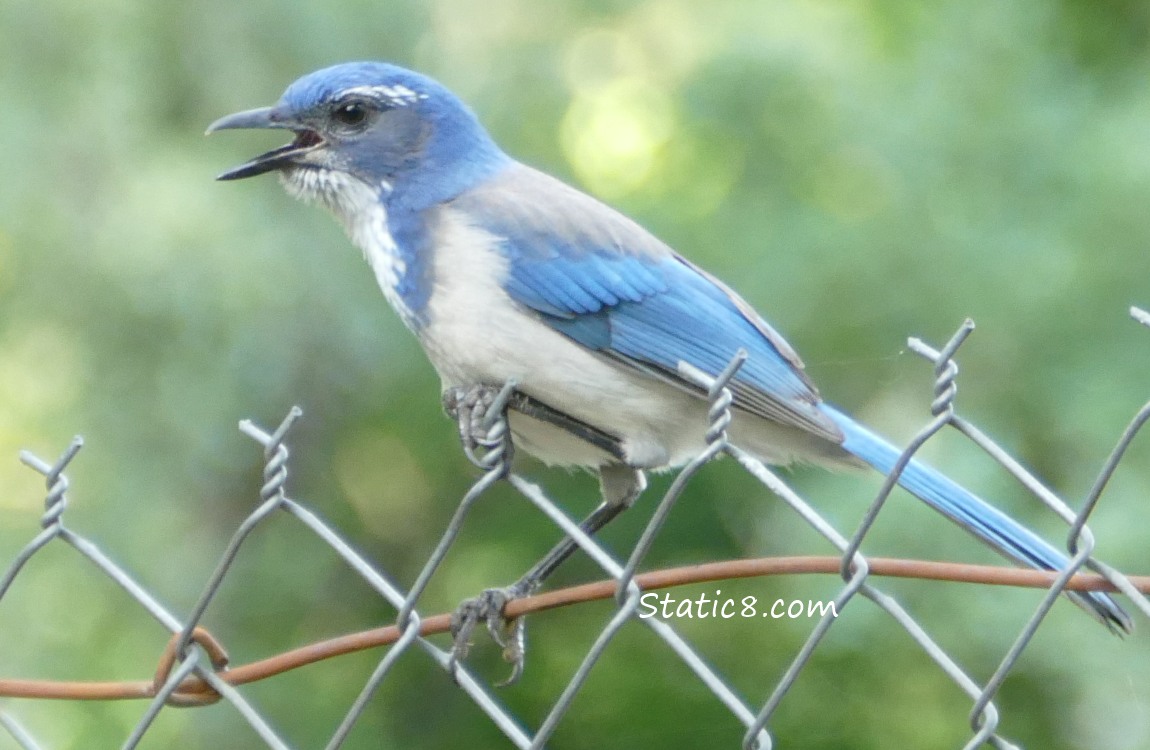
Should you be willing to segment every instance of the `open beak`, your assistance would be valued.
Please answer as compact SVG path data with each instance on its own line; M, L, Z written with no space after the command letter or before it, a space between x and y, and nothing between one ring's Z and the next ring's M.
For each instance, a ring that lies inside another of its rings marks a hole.
M320 147L325 143L318 133L305 127L299 122L275 107L266 107L236 113L220 118L207 127L206 134L228 129L286 129L295 132L295 139L290 143L260 155L219 175L217 180L233 180L251 177L275 170L293 166L299 163L299 157Z

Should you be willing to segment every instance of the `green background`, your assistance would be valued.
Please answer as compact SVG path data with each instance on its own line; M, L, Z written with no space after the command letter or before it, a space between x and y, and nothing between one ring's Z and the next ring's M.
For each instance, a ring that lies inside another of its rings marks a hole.
M385 58L432 74L469 101L507 151L606 200L736 287L790 338L825 395L901 441L928 419L930 367L904 348L908 334L941 344L967 315L980 326L961 352L960 409L1076 505L1128 419L1149 395L1150 333L1127 318L1130 304L1150 305L1150 11L1144 2L764 2L459 0L325 3L0 0L0 567L37 533L42 487L16 457L22 447L52 459L80 432L88 442L73 466L68 523L101 546L177 614L189 610L234 528L258 502L260 450L234 427L245 416L272 427L295 402L307 412L294 434L291 490L398 583L411 583L476 472L461 456L431 368L379 294L371 273L327 215L289 200L272 179L217 185L214 174L280 142L267 134L200 135L216 116L272 102L295 76L346 59ZM890 619L862 600L850 604L770 725L780 748L960 747L968 737L968 701ZM1003 734L1030 748L1150 747L1150 657L1145 628L1122 642L1061 601L1011 674L999 698ZM0 678L148 679L166 634L71 550L55 543L30 563L0 607ZM395 613L290 519L275 517L249 541L204 621L240 664L325 636L386 624ZM552 740L552 748L737 747L743 728L661 642L634 623L612 644ZM650 568L752 555L827 554L831 548L728 460L706 468L676 508L647 562ZM427 658L412 652L374 698L346 747L509 747L509 743ZM482 500L420 608L429 614L517 576L557 538L553 527L504 485ZM954 584L882 582L978 681L987 679L1039 599L1039 593ZM292 747L322 747L382 652L333 660L244 690ZM760 706L810 630L812 621L676 621L676 625L749 705ZM596 603L533 617L525 678L497 695L527 727L537 727L612 610ZM1092 520L1101 556L1131 574L1147 571L1149 452L1144 437L1132 449ZM46 748L117 747L142 715L143 703L1 702ZM908 497L896 496L865 543L866 553L994 563L994 555ZM1065 527L980 454L951 435L926 449L930 459L1056 541ZM244 748L261 745L233 709L164 710L143 747ZM842 531L854 529L877 480L802 468L786 474ZM793 577L697 587L680 593L826 600L841 584L831 577ZM521 469L578 516L595 502L595 481L525 462ZM603 538L622 555L654 505L655 491ZM493 648L476 648L475 668L494 681L505 673ZM555 586L598 576L585 559L562 571Z

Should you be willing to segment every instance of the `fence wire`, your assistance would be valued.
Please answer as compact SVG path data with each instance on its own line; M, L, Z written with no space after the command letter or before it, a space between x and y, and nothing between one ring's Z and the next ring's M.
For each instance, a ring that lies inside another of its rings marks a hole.
M246 420L239 428L262 447L265 460L259 506L239 525L195 605L181 619L164 608L151 593L83 536L64 525L69 483L65 470L83 445L79 437L52 463L24 451L20 459L45 478L47 493L40 532L17 554L0 579L0 603L29 560L50 544L69 546L122 589L172 636L153 681L138 684L76 683L0 679L0 698L142 698L148 704L121 747L137 748L164 708L227 701L269 749L290 747L238 686L277 671L228 669L222 649L200 623L252 532L274 513L286 512L321 540L397 612L392 637L370 641L391 644L327 741L326 749L340 748L397 662L408 652L420 652L451 675L461 690L517 748L543 748L567 714L608 645L625 626L636 623L651 630L745 729L742 746L748 750L768 750L774 745L768 726L806 664L856 595L873 601L970 699L970 738L964 747L1016 747L997 733L1000 719L994 698L1055 602L1081 568L1090 568L1128 597L1135 609L1150 618L1150 603L1129 578L1091 556L1095 541L1086 523L1128 447L1150 416L1150 402L1141 408L1129 424L1096 479L1081 511L1075 512L1026 471L1020 464L955 411L955 353L974 327L968 320L939 352L913 338L908 346L933 364L936 379L930 422L912 439L853 534L840 533L762 462L727 441L732 399L727 384L743 362L740 354L714 379L684 363L680 372L706 390L710 405L706 449L678 473L626 560L618 560L585 533L540 487L510 471L510 434L503 408L491 408L478 451L467 451L482 473L460 503L443 536L408 591L356 553L342 538L307 508L284 493L290 455L284 440L302 412L294 407L278 427L269 432ZM913 617L872 580L872 562L859 551L904 467L923 444L947 426L958 430L1016 477L1035 496L1068 524L1069 566L1053 577L1044 597L988 679L981 683L966 674ZM643 589L636 574L679 496L703 464L725 453L840 551L842 586L784 672L762 705L749 705L666 620L638 615ZM500 482L511 486L565 534L614 582L616 608L540 724L532 730L506 708L489 686L425 636L443 625L443 617L423 619L416 606L460 533L470 510L487 491ZM0 731L26 750L45 749L17 719L11 703L0 709ZM288 661L293 667L352 650L350 646ZM1150 328L1150 314L1134 307L1131 317ZM505 404L511 388L500 394Z

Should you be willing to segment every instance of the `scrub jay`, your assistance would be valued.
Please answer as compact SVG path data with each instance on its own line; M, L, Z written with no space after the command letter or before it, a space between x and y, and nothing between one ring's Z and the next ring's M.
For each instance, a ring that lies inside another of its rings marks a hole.
M593 530L634 500L645 486L644 471L681 466L703 450L708 408L701 389L680 374L680 361L716 376L741 348L749 355L733 379L734 417L729 432L732 442L773 464L803 461L835 466L867 465L889 473L901 451L822 399L790 344L730 287L680 255L626 216L556 179L512 159L499 148L468 107L436 80L389 63L355 62L319 70L292 82L276 105L229 115L210 125L208 132L236 128L283 129L295 134L293 140L219 176L228 181L276 171L289 194L330 208L365 256L387 300L420 341L449 395L468 394L475 385L498 386L512 379L526 399L508 413L514 444L550 464L584 467L599 472L606 510L588 527ZM1008 558L1037 569L1064 569L1066 557L1038 536L927 465L914 460L898 480L903 487ZM1114 631L1129 631L1130 617L1105 593L1068 593L1069 597ZM573 548L535 568L545 575ZM527 593L542 575L514 592Z

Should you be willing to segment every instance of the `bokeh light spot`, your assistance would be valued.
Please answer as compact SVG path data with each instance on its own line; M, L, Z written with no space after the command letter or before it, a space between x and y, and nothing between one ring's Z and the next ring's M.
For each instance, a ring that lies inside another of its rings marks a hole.
M422 526L427 517L425 511L432 503L431 483L404 440L389 434L376 432L361 432L344 441L337 450L333 461L337 480L364 526L380 539L393 543L400 543L413 537L413 525Z
M672 136L675 128L674 107L666 91L644 79L633 77L618 79L602 87L580 91L575 96L562 122L561 140L566 155L579 177L597 194L610 198L625 195L642 186L647 180L656 164L660 150Z

